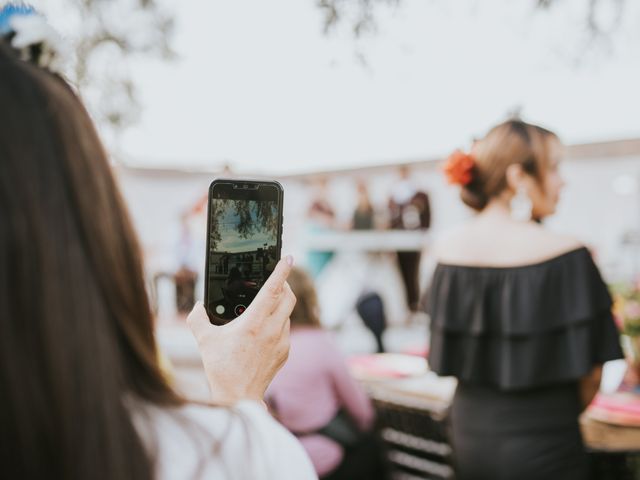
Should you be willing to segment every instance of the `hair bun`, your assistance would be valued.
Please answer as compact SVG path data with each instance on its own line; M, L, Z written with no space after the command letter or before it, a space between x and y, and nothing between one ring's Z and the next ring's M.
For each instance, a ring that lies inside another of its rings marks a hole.
M486 206L488 202L488 197L482 190L481 186L476 180L466 185L461 188L460 195L461 200L468 206L473 209L479 211L483 210Z

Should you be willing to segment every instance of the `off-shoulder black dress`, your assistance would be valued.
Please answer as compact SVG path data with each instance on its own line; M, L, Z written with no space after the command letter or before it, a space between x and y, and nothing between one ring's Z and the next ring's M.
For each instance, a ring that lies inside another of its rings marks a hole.
M595 365L622 357L617 330L612 318L610 295L588 250L580 248L537 264L515 267L477 267L439 264L434 274L429 300L431 330L430 367L440 375L457 377L459 383L452 406L453 440L458 479L518 479L588 479L586 460L578 423L581 407L578 390L578 380L589 373Z

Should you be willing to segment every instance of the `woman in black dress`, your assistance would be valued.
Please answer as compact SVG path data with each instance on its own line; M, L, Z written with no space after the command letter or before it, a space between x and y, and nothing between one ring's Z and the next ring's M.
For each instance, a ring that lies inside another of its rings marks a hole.
M439 261L433 277L429 301L431 324L430 366L437 374L457 377L459 383L452 406L453 441L458 479L546 479L588 479L588 468L577 418L598 390L603 362L622 357L617 331L611 315L611 298L588 250L572 239L549 232L534 221L554 213L563 183L558 171L560 144L554 133L520 121L510 121L493 128L485 138L475 143L472 154L454 153L445 169L451 183L460 184L462 201L479 212L474 219L444 239L436 250Z

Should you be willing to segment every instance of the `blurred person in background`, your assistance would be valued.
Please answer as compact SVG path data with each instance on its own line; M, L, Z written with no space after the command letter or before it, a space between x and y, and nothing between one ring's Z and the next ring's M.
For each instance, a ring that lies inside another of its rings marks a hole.
M186 315L194 308L196 295L195 291L198 279L194 266L197 262L193 260L194 252L197 251L190 226L190 213L182 213L180 220L180 238L177 246L178 268L174 275L174 279L176 294L176 305L178 315Z
M364 325L372 332L376 343L376 353L383 353L386 351L383 339L383 335L387 327L387 323L384 302L380 294L374 291L366 291L357 299L356 306L356 311L362 320Z
M399 170L400 179L394 184L389 201L390 223L390 228L400 230L427 230L431 223L431 211L429 197L425 192L418 190L411 178L411 173L408 166L402 166ZM405 289L407 306L410 312L414 313L418 311L420 298L419 285L419 272L421 257L421 251L398 251L397 256L398 264Z
M375 213L370 198L366 183L362 180L357 182L357 205L352 218L352 230L370 230L374 228L374 221Z
M336 229L336 214L334 209L328 199L329 195L327 185L327 179L323 177L315 179L312 189L312 198L307 211L307 227L311 235ZM333 252L329 251L309 251L307 255L307 265L314 278L318 276L333 257Z
M268 384L288 356L288 317L296 300L285 281L291 266L290 258L283 260L246 313L224 328L211 325L200 303L188 318L199 345L212 394L211 405L191 403L175 393L161 372L138 242L104 150L86 110L66 82L45 67L52 53L42 32L50 32L44 20L29 7L10 5L0 11L0 423L0 461L3 479L111 479L128 480L217 478L222 479L316 479L309 459L294 437L270 417L261 400Z
M297 436L308 453L318 474L322 479L339 480L373 480L384 478L380 451L372 431L374 420L374 409L363 388L351 377L345 359L329 332L322 329L319 316L319 307L313 281L310 276L300 269L294 268L289 278L291 287L298 300L291 316L291 347L288 361L273 381L267 392L267 402L272 412L281 423Z
M456 377L459 383L452 405L453 442L458 479L588 479L588 466L577 418L598 392L603 362L623 357L611 311L611 297L589 252L578 240L547 231L532 219L542 219L554 213L564 183L558 171L562 145L554 133L515 119L497 126L475 144L470 155L459 151L452 155L444 168L451 183L459 185L463 202L479 213L472 220L443 238L434 251L439 261L432 280L428 308L431 319L430 365L437 374Z

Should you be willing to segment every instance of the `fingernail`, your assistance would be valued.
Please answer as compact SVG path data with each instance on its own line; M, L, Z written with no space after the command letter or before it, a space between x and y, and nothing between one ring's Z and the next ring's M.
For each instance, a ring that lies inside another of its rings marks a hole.
M289 255L287 255L286 258L285 257L287 263L290 267L293 266L294 262L294 260L293 256Z

